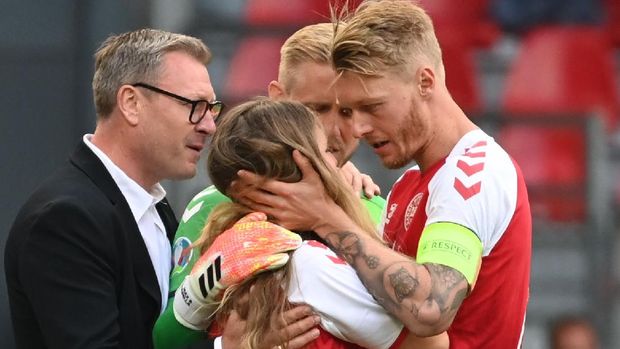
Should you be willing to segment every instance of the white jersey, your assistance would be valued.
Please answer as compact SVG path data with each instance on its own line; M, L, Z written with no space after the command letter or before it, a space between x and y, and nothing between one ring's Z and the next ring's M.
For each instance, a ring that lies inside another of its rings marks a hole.
M353 268L322 243L312 240L304 242L292 255L292 276L289 291L289 300L294 303L306 303L311 305L321 318L321 326L334 336L345 341L353 343L366 348L390 348L396 341L403 330L403 325L399 320L392 316L370 295Z

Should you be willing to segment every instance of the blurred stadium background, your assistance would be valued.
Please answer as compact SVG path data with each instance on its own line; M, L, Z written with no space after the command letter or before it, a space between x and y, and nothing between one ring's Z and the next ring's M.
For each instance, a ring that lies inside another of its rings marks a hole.
M548 323L565 314L579 314L594 322L606 348L620 348L620 267L617 207L620 200L620 134L619 130L620 24L620 0L517 0L421 0L422 4L433 18L443 51L449 90L468 115L493 136L519 161L528 182L534 220L532 284L523 348L548 349ZM0 246L2 250L15 213L40 180L66 158L82 135L93 130L95 118L90 87L93 51L107 35L147 26L190 34L202 38L215 54L209 69L218 96L229 105L254 95L264 94L268 82L276 78L280 46L289 34L304 25L327 20L328 0L183 0L31 1L3 0L0 9L0 134L2 141L0 175ZM364 145L353 159L357 166L377 181L385 194L402 171L386 171ZM209 183L203 167L195 179L179 183L164 183L178 216L192 196ZM14 348L4 277L0 281L0 336L3 348Z

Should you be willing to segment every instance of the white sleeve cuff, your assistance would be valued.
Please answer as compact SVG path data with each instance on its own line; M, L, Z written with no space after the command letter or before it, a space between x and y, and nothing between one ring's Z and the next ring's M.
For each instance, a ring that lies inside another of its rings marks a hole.
M222 338L223 337L219 336L214 339L213 348L216 349L223 349L222 346Z

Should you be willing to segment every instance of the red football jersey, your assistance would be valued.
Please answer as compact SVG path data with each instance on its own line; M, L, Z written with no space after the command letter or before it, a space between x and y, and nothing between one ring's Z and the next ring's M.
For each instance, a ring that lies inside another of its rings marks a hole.
M450 339L450 349L508 349L520 347L522 338L529 292L531 249L531 216L525 184L519 167L495 141L481 130L475 130L465 135L456 145L449 155L422 173L417 166L407 170L394 185L388 197L383 227L383 236L394 249L410 256L416 256L419 240L425 226L437 222L451 222L467 227L480 238L483 248L482 264L474 289L462 304L448 332Z

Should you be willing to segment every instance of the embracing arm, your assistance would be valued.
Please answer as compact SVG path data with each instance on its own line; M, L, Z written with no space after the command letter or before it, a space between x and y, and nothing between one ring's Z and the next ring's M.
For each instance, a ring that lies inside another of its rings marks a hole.
M359 277L369 291L387 310L401 320L412 333L422 336L434 335L445 331L453 320L458 309L469 290L468 282L462 273L451 267L435 263L418 264L414 259L397 253L370 237L355 224L351 220L339 206L326 194L319 177L307 160L296 150L294 156L298 165L303 173L303 180L296 183L288 183L273 181L267 181L247 171L241 171L237 182L233 184L235 189L244 193L243 201L249 206L275 217L277 222L291 229L312 230L329 242L334 251L344 258L357 272ZM262 182L262 190L246 191L246 186L251 186Z
M418 264L411 258L400 254L380 244L352 226L351 229L322 228L318 234L324 235L334 250L355 268L360 278L369 291L385 309L400 319L411 332L420 336L427 336L441 333L449 327L469 289L468 282L460 272L450 267L435 263Z
M352 267L336 256L333 251L318 241L309 241L296 251L292 260L292 278L290 282L289 300L293 302L307 302L322 318L321 326L333 336L366 348L396 348L405 349L430 348L443 348L447 349L446 338L419 338L403 327L402 323L388 313L367 290Z

